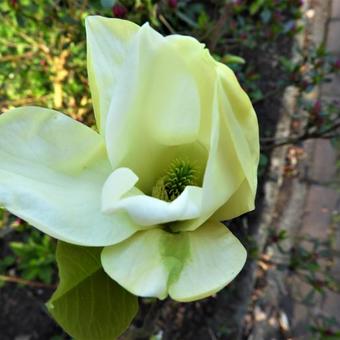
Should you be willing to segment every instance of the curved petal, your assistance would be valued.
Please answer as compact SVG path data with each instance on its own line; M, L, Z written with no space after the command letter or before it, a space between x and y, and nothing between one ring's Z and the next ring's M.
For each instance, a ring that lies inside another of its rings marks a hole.
M220 94L217 90L212 115L212 127L209 156L203 182L203 205L205 208L205 213L208 217L227 201L237 189L240 185L244 177L244 175L237 156L238 153L237 146L233 145L229 129L227 122L223 118L223 108L227 111L231 109L229 103L223 103L224 107L222 108L219 99ZM219 82L217 82L218 89Z
M215 90L215 86L217 75L216 63L209 53L204 44L200 43L193 37L178 35L168 35L166 38L169 43L179 54L183 56L183 60L186 64L196 82L199 94L201 111L199 136L198 138L201 144L207 149L209 149L211 136L212 120L212 112Z
M212 122L209 155L203 181L202 206L202 210L199 218L194 220L178 223L171 228L176 231L194 230L200 226L222 206L229 200L241 184L245 177L244 173L238 158L238 152L237 148L234 144L226 121L222 116L226 113L222 110L231 110L229 102L224 102L223 108L220 101L219 82L216 82L216 88L212 111Z
M220 208L215 212L211 218L217 221L226 221L239 216L247 212L254 210L255 206L254 197L252 193L252 189L250 188L248 180L244 178L244 180L240 186L237 190L227 202Z
M219 91L220 105L222 113L221 118L221 124L228 126L228 133L231 137L231 143L237 151L236 156L241 167L241 171L244 175L244 179L242 183L234 193L218 211L214 214L213 218L220 220L229 220L254 209L254 204L257 185L257 169L259 158L259 136L257 118L254 110L248 97L239 84L234 74L229 68L222 64L218 64L218 70L220 82Z
M213 214L233 218L240 214L253 209L256 186L256 173L259 154L259 142L256 116L248 97L241 88L234 74L228 67L216 62L202 44L193 38L174 35L167 38L178 51L186 56L186 61L198 85L201 102L201 122L198 141L210 151L203 183L203 210L199 219L177 223L171 228L176 231L191 230L197 228ZM220 214L214 214L218 208Z
M165 161L174 146L200 144L203 149L210 150L203 183L203 196L201 216L197 219L179 222L173 227L175 231L196 229L219 209L224 209L223 215L235 217L253 205L257 181L256 173L259 153L258 133L256 116L248 98L238 83L234 74L228 67L214 61L207 50L195 39L188 37L175 35L164 38L145 24L142 28L134 28L125 43L125 61L121 66L116 78L120 80L113 94L106 126L106 141L109 157L113 167L124 166L133 170L139 177L139 189L148 194L164 168ZM236 192L244 196L242 207L228 201L236 198ZM249 182L239 189L245 179ZM120 56L121 48L116 47ZM129 200L141 200L141 197Z
M238 239L233 235L225 225L211 221L207 221L203 226L193 232L189 232L190 255L186 260L180 273L177 280L174 277L174 282L170 285L169 294L174 300L186 302L201 299L209 296L219 291L232 281L239 273L245 264L247 253L245 249Z
M201 212L202 196L202 189L194 186L187 186L180 196L171 202L167 202L150 196L145 195L141 192L122 199L111 202L109 212L125 211L135 223L141 226L151 226L171 222L191 219L199 217Z
M146 231L139 232L125 241L114 246L105 247L102 252L101 257L102 264L105 271L108 275L126 289L136 295L146 297L157 297L163 300L167 295L167 286L168 272L167 268L163 265L160 253L160 245L165 232L157 228Z
M173 146L193 143L197 138L200 126L200 103L196 83L181 55L169 44L167 40L151 28L146 23L134 37L125 62L120 69L119 77L120 81L113 94L106 127L106 142L109 157L113 167L123 166L131 169L139 176L141 189L145 192L149 190L156 179L154 174L168 148Z
M34 107L23 107L6 112L0 116L0 203L11 212L25 220L42 231L54 237L69 243L92 246L100 246L109 245L125 239L135 232L136 228L126 214L117 214L110 216L101 213L101 190L106 179L112 171L106 155L101 136L87 127L56 111Z
M163 300L168 294L176 301L192 301L212 295L232 281L242 268L246 259L246 252L243 246L223 224L209 221L195 231L172 234L160 229L154 229L140 232L119 244L104 248L101 257L104 271L121 285L135 295L147 297L157 297Z
M249 98L240 86L233 71L223 64L218 63L218 71L220 82L219 92L220 92L221 107L224 108L222 117L229 128L229 132L231 136L234 145L237 150L237 156L249 185L250 190L249 194L254 200L257 186L257 170L259 159L259 134L257 117ZM230 110L228 110L227 101L230 105Z
M104 184L102 192L102 211L107 214L113 212L112 206L125 194L132 189L137 182L138 178L130 169L126 168L118 168L112 172L112 173L108 178Z
M100 132L104 134L105 130L106 120L112 96L119 80L118 76L119 70L127 56L130 41L139 29L139 26L127 20L115 19L111 19L98 16L88 16L85 21L86 26L87 44L87 62L89 82L97 124Z

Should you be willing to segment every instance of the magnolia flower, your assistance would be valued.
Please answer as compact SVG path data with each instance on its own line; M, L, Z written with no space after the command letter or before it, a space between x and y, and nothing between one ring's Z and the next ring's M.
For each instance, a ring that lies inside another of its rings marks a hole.
M221 223L253 209L257 180L256 172L259 154L258 127L255 113L249 99L228 67L215 61L204 46L192 37L176 35L163 37L147 24L140 27L131 22L94 16L86 19L88 58L88 71L96 121L99 133L56 111L37 107L23 107L11 110L0 116L0 203L13 213L42 231L62 241L78 245L103 247L101 258L103 268L110 277L136 296L163 298L167 296L179 301L191 301L211 295L227 285L239 272L245 263L246 251L236 237Z

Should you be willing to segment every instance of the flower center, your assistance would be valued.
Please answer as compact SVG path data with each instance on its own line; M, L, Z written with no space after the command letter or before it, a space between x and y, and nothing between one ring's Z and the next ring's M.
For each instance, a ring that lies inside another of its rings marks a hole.
M188 186L198 186L198 170L197 166L186 160L175 159L170 165L165 175L158 179L152 190L152 196L168 202L175 200L184 190Z

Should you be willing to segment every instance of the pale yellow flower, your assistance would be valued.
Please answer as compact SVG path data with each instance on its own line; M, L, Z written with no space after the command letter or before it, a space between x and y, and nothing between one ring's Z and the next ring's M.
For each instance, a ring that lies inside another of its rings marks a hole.
M221 222L233 218L253 209L257 182L256 174L259 154L258 125L252 105L229 68L215 61L204 46L191 37L176 35L163 37L147 24L140 27L131 22L94 16L86 19L89 79L99 134L58 112L36 107L24 107L9 111L0 116L0 201L7 209L53 237L69 243L88 246L103 246L102 265L109 276L135 295L164 298L168 295L179 301L191 301L211 295L225 286L238 274L246 261L246 252L242 245Z

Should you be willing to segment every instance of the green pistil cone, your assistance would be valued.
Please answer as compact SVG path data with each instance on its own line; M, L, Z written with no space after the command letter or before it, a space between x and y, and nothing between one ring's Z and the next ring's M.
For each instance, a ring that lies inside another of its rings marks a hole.
M184 190L188 186L194 186L198 184L197 175L197 168L188 161L177 159L171 163L169 168L166 173L166 175L160 178L156 183L152 190L152 196L168 202L175 200Z

